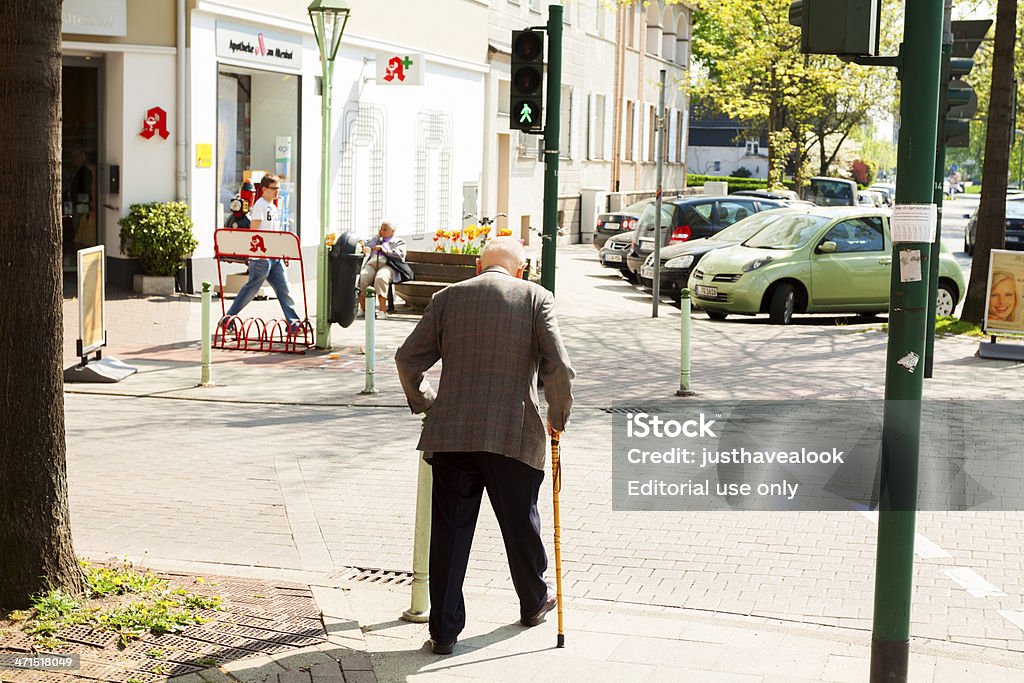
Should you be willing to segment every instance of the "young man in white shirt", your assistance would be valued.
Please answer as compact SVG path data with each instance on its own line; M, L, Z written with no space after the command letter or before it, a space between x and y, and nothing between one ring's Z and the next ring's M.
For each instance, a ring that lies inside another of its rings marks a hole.
M279 259L262 259L254 258L248 260L249 279L239 290L222 323L231 326L230 319L240 313L256 295L264 282L268 282L275 292L290 330L295 322L299 321L290 292L286 271L283 261ZM251 230L281 230L279 211L274 202L280 191L280 181L277 175L267 174L260 179L261 196L252 206L249 214Z

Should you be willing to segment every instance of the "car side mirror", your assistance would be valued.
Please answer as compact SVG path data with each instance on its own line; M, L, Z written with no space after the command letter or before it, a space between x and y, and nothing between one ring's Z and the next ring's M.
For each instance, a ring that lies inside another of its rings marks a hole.
M836 242L832 241L825 241L818 245L817 250L816 248L817 253L822 253L826 254L835 253L837 250L837 246Z

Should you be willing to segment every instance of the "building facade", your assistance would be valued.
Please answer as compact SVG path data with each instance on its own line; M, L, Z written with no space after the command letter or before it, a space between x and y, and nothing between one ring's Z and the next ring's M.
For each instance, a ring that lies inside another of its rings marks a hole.
M175 200L176 174L175 151L187 139L180 125L176 86L176 9L174 0L66 0L63 4L62 126L63 234L65 271L75 269L74 250L103 243L112 257L109 266L112 278L123 281L126 261L119 259L119 220L133 203ZM152 129L152 136L139 135Z
M683 4L666 5L662 2L621 4L595 0L575 0L563 4L563 48L559 161L560 228L569 242L588 241L597 215L609 202L608 193L653 192L656 186L655 125L659 91L659 70L666 69L666 151L663 186L668 189L685 187L691 21L691 9ZM546 25L550 3L539 0L491 0L490 7L487 94L482 211L486 215L508 214L499 224L511 228L516 235L528 237L528 228L541 228L544 167L538 160L539 137L509 127L509 99L511 34L513 30Z
M330 178L329 232L351 231L368 238L386 217L414 249L433 249L433 234L503 212L500 227L541 228L544 166L538 162L537 137L510 130L508 117L511 30L546 24L549 2L540 0L394 0L385 7L372 0L349 0L351 12L334 68L330 168L321 168L321 67L317 45L304 2L285 3L271 0L66 0L64 4L64 172L67 195L91 181L88 205L95 216L95 232L83 234L65 221L66 263L72 268L75 247L106 244L110 283L127 288L139 266L120 253L118 220L136 203L179 200L188 203L199 243L179 284L193 292L202 280L217 280L212 234L229 221L229 203L244 182L272 172L282 176L281 210L285 225L299 236L309 266L321 233L320 191L322 174ZM565 4L559 188L562 226L573 240L583 239L594 220L581 218L584 208L592 215L609 203L609 193L653 192L655 185L654 130L660 68L667 71L666 189L685 185L690 11L685 5L618 5L596 0L575 0ZM398 69L406 79L386 78Z

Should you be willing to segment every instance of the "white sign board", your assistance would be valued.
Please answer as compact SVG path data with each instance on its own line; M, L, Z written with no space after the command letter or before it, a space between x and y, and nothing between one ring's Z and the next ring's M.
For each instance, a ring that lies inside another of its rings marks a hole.
M256 258L301 259L301 251L298 238L295 234L286 232L244 229L217 229L215 233L215 252L218 257L241 258Z
M80 337L80 353L83 357L105 346L105 320L104 313L105 291L105 248L101 245L77 251L78 270L77 275L78 287Z
M64 0L62 6L62 33L73 34L112 36L127 36L127 23L126 0Z
M1024 252L992 249L990 253L990 260L986 298L984 331L989 334L1024 334L1024 262Z
M935 242L935 234L937 222L937 210L935 204L897 204L893 210L891 220L891 236L894 243L908 242L931 243Z
M376 59L376 84L389 86L406 85L422 85L426 63L422 54L417 54L401 52L378 52Z
M301 68L302 58L302 42L300 37L269 31L253 27L217 22L216 29L216 52L218 57L250 63L255 66L267 67L274 66L295 69Z

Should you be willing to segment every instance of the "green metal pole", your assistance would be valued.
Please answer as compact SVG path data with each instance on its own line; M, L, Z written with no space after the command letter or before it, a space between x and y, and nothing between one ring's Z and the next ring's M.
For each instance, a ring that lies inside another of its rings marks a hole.
M680 294L680 386L675 395L683 397L697 395L690 388L690 369L691 365L690 360L691 314L691 300L689 288L683 288Z
M906 211L933 209L940 74L943 12L943 0L907 0L902 58L900 120L904 122L900 132L898 155L899 172L892 230L893 253L882 443L882 477L880 493L870 680L874 683L907 681L917 485L920 441L923 369L918 367L925 347L929 282L920 272L927 270L934 230L914 230Z
M944 30L941 59L939 111L937 121L937 139L933 194L933 200L937 208L937 220L935 232L935 239L931 246L929 266L929 291L924 364L924 379L933 377L934 355L935 327L937 316L938 277L938 264L940 255L943 207L943 181L946 151L944 133L944 123L946 116L946 97L952 49L951 14L952 0L946 0L944 15Z
M559 5L550 5L547 28L548 40L547 82L544 136L544 157L545 165L541 284L554 295L555 289L555 266L558 231L557 219L558 213L558 183L560 124L560 98L562 49L563 7Z
M377 297L373 287L368 287L365 291L366 302L365 315L365 384L361 394L374 394L378 393L375 383L375 322L377 306Z
M402 620L417 623L423 623L429 620L430 601L429 592L429 559L431 524L432 492L432 471L420 451L415 516L413 562L413 579L411 591L411 607L402 614Z
M211 382L211 305L212 295L210 282L204 281L202 284L202 293L201 297L202 315L201 332L202 336L201 355L201 381L200 386L209 386Z
M330 349L330 324L328 320L329 301L328 272L328 249L326 245L326 237L330 223L330 209L329 194L330 190L331 130L333 75L334 62L327 59L325 44L321 48L322 82L321 98L322 128L322 148L320 180L320 231L317 255L318 263L317 278L316 345L319 349ZM323 15L317 17L319 35L325 36L325 31Z

